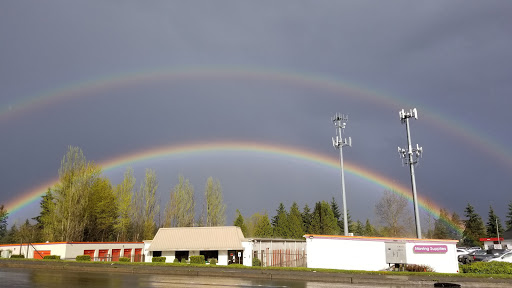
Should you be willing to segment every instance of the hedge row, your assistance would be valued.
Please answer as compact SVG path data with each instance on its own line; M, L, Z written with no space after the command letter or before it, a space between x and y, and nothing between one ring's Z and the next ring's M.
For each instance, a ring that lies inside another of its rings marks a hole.
M130 262L131 260L131 258L127 257L120 257L119 260L119 262Z
M25 256L23 255L11 255L10 258L14 258L12 259L19 258L25 258Z
M190 263L193 264L205 264L205 259L204 255L200 255L198 256L192 256L188 257L190 258Z
M60 260L60 256L58 255L47 255L43 257L43 259L47 259Z
M217 263L217 259L215 258L211 258L209 260L208 258L208 262L211 264L209 265L216 265Z
M76 256L76 261L91 261L91 259L90 255L78 255L80 256Z
M460 266L461 272L465 273L488 274L512 274L512 263L492 261L490 262L475 262L470 264L462 265Z
M152 262L164 262L166 261L166 257L152 257Z

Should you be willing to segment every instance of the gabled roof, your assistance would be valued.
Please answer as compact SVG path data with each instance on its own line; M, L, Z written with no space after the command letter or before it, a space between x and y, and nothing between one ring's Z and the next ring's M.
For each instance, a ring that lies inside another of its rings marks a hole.
M243 250L242 241L245 241L244 235L239 227L235 226L220 226L218 227L190 227L168 228L160 228L154 238L148 249L150 251L179 251L202 250Z

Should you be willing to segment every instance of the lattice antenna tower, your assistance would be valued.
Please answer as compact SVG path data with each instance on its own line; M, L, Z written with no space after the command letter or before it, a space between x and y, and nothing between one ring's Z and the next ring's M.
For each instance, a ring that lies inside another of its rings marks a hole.
M407 140L407 148L398 147L398 151L402 159L403 165L408 165L410 168L411 181L413 197L415 219L417 239L422 239L421 231L421 227L420 223L418 206L415 176L414 166L422 155L423 149L417 143L415 148L412 147L411 142L409 123L409 118L413 118L418 119L418 114L416 108L410 109L408 113L403 109L399 112L399 116L402 124L406 124Z
M344 176L343 153L343 147L347 146L351 147L352 145L351 137L343 138L342 135L346 126L346 122L348 121L348 116L343 114L336 113L332 120L336 128L336 137L331 139L334 147L339 150L340 154L340 162L341 180L343 207L344 231L344 236L349 236L348 226L347 207L346 202L345 183Z

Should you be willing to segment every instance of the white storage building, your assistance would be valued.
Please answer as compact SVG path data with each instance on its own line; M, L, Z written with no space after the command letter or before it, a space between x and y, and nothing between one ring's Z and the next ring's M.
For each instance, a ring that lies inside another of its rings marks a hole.
M457 240L439 240L408 238L395 238L373 237L316 235L307 234L305 235L307 246L307 268L321 268L351 270L379 271L384 270L395 264L411 264L426 265L432 268L435 272L448 273L458 273L458 264L456 250L456 246Z
M72 260L81 255L90 255L92 261L118 261L120 257L126 257L130 258L132 262L144 262L143 254L144 242L49 242L46 243L0 244L0 252L3 257L9 255L17 255L22 254L27 258L42 259L48 255L58 255L62 259Z

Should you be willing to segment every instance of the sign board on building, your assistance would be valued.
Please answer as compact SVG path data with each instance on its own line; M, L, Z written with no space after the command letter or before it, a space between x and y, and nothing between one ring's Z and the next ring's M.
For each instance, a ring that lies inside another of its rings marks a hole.
M406 251L405 247L406 247L405 243L397 242L386 242L385 244L386 256L386 263L391 264L403 264L407 263Z
M448 250L447 245L415 245L413 248L413 252L416 253L447 253Z

